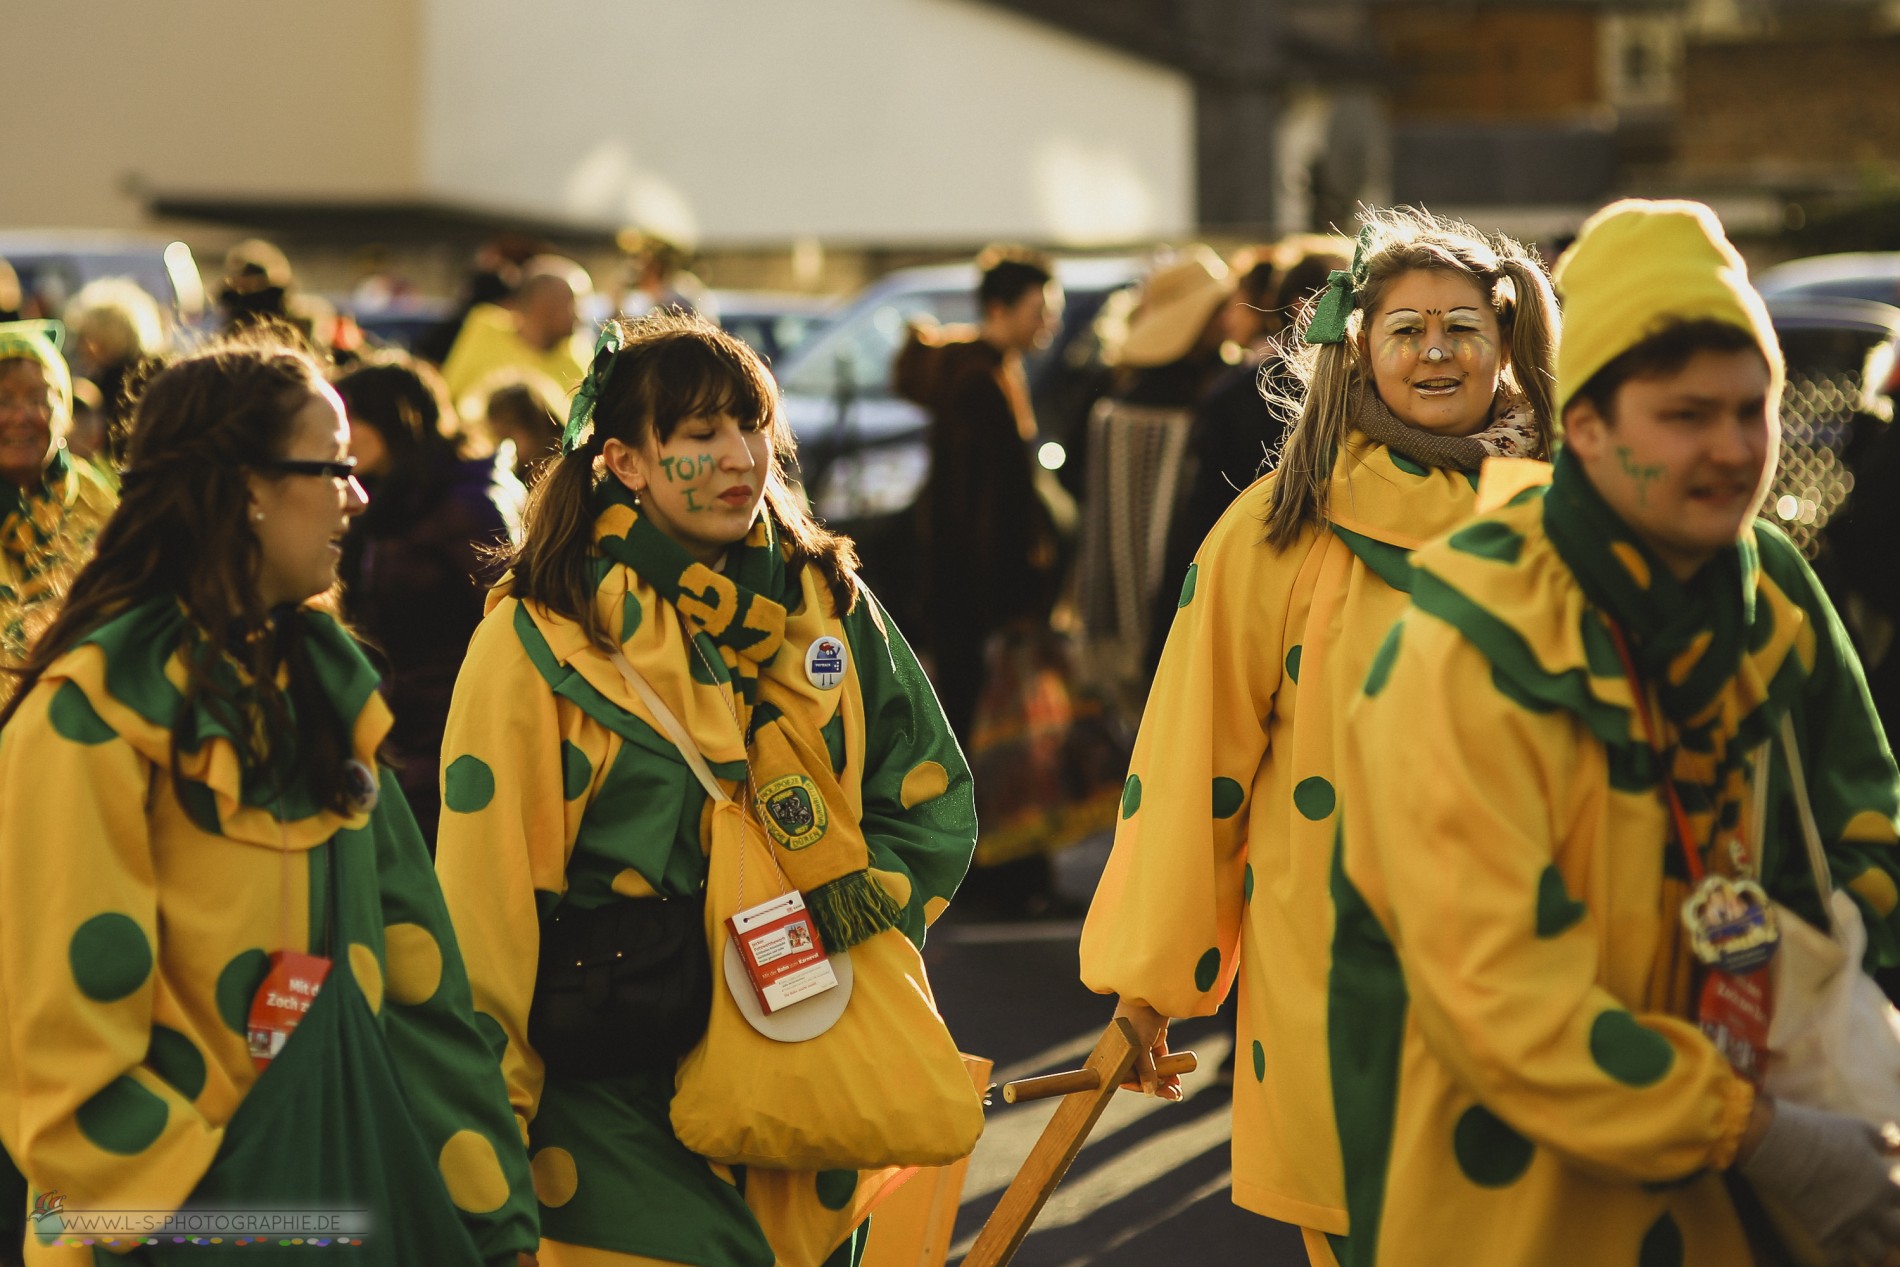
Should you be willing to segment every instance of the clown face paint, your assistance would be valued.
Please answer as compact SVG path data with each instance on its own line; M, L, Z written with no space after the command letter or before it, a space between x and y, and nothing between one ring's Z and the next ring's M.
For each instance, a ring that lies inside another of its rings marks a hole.
M1566 443L1605 502L1678 576L1685 579L1717 552L1733 544L1758 512L1772 480L1780 436L1778 416L1768 400L1770 372L1759 351L1699 350L1679 371L1630 379L1617 389L1611 419L1602 417L1587 399L1579 398L1565 411Z
M1376 389L1394 416L1407 425L1444 435L1466 436L1488 426L1500 376L1508 361L1497 316L1479 285L1464 275L1433 270L1415 270L1399 275L1386 288L1376 308L1369 312L1360 335L1360 350L1370 364Z
M613 439L607 442L605 456L616 477L639 495L642 514L701 563L713 563L749 533L763 499L765 482L773 457L770 436L764 428L724 413L684 418L663 443L651 436L637 449Z

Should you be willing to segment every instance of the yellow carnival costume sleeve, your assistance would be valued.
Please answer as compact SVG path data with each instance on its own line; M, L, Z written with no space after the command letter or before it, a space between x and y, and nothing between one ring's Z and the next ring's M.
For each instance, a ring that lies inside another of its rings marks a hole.
M1267 549L1260 542L1263 527L1250 511L1255 498L1243 496L1215 530L1188 572L1133 754L1111 859L1092 903L1081 941L1082 980L1090 989L1143 1001L1168 1016L1210 1015L1227 994L1237 969L1247 853L1245 799L1268 745L1265 719L1272 717L1285 669L1286 630L1305 615L1281 596L1291 595L1301 566L1321 560L1321 551ZM1264 625L1257 618L1262 611L1274 614Z
M0 1029L10 1040L0 1052L0 1141L44 1191L59 1191L74 1208L172 1210L181 1205L206 1172L224 1136L151 1062L164 1054L153 1040L154 947L158 945L157 886L144 806L152 767L97 717L77 684L64 680L38 685L0 735L0 838L15 846L0 851L0 890L10 910L37 909L40 919L9 921L0 934ZM120 1137L127 1129L140 1133L136 1145Z
M543 1069L527 1041L528 1017L538 965L541 909L566 891L565 873L591 785L610 764L608 747L619 742L565 701L556 698L521 648L511 615L520 605L505 598L474 635L459 679L483 683L480 692L457 689L444 736L444 754L508 754L504 778L477 757L463 755L449 761L443 772L445 809L438 835L437 870L472 982L477 1021L497 1050L524 1138L541 1094Z

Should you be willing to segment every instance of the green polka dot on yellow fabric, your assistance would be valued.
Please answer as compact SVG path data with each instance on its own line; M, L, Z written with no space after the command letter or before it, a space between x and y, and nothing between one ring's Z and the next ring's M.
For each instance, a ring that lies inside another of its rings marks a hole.
M592 763L583 751L570 741L563 740L561 747L564 798L571 801L580 798L586 791L592 779L593 771Z
M179 778L174 781L174 793L181 807L196 826L208 834L221 834L221 820L216 795L205 783L186 778Z
M1194 597L1198 576L1198 563L1191 563L1186 572L1177 603L1177 608L1184 608L1190 604Z
M260 949L249 949L238 954L220 971L215 988L215 999L220 1018L228 1029L242 1037L248 1033L248 1020L253 999L271 969L268 954Z
M1218 980L1221 967L1221 954L1217 948L1211 948L1203 954L1197 962L1194 971L1194 983L1197 990L1204 993L1212 989Z
M1587 909L1583 903L1572 898L1560 872L1554 864L1544 868L1539 877L1535 916L1535 932L1541 938L1554 937L1574 926L1586 915Z
M438 1159L438 1165L452 1200L459 1209L474 1214L485 1214L499 1209L509 1198L510 1188L495 1148L489 1139L476 1131L464 1129L453 1134L442 1147Z
M1245 791L1238 781L1224 777L1216 777L1212 784L1212 812L1215 819L1226 819L1232 817L1240 811L1245 799Z
M176 1030L161 1024L153 1024L145 1062L155 1073L189 1100L195 1100L204 1088L207 1078L207 1066L204 1056L190 1038Z
M1124 821L1130 818L1139 810L1142 793L1141 781L1137 775L1130 774L1125 783L1121 801L1121 816Z
M1260 1041L1254 1040L1251 1045L1252 1064L1255 1078L1257 1082L1263 1082L1265 1071L1265 1054L1263 1045Z
M908 810L941 796L948 790L948 774L946 768L938 761L926 760L913 767L905 776L900 786L900 805Z
M1662 1035L1641 1025L1630 1012L1619 1010L1609 1010L1600 1014L1592 1024L1588 1042L1592 1059L1601 1070L1619 1082L1638 1087L1651 1085L1666 1075L1674 1061L1674 1051Z
M407 1006L420 1006L435 996L441 980L443 964L441 947L431 932L419 924L405 922L390 925L385 928L385 954L387 962L387 993L396 1003Z
M81 924L69 943L69 963L74 980L83 994L96 1002L108 1003L127 998L149 978L153 963L151 943L133 918L123 914L109 912L92 917Z
M1459 1168L1471 1182L1481 1187L1494 1188L1504 1187L1520 1178L1529 1167L1534 1149L1529 1141L1481 1105L1473 1105L1460 1116L1453 1130L1453 1152Z
M89 746L106 742L116 737L116 733L96 712L82 688L75 682L67 680L56 691L49 707L49 718L56 733L68 741Z
M1525 543L1523 536L1506 524L1495 521L1479 521L1456 531L1446 540L1449 547L1459 552L1496 561L1513 564L1517 562Z
M1296 809L1308 820L1321 821L1333 812L1336 802L1336 795L1332 785L1324 777L1314 776L1301 781L1294 789L1293 797Z
M620 639L624 644L639 628L643 619L643 611L636 594L630 591L624 596L622 606L622 626L620 632Z
M475 813L485 808L492 800L495 789L494 775L488 763L471 754L465 754L454 759L444 773L444 805L456 813Z
M1429 474L1428 468L1411 458L1394 450L1388 450L1388 454L1394 466L1401 471L1414 476L1423 477Z
M570 1151L557 1147L548 1147L536 1152L531 1161L531 1171L534 1191L540 1204L549 1208L559 1208L571 1201L578 1190L578 1173L575 1161Z
M859 1180L858 1171L845 1169L818 1170L815 1180L816 1191L820 1204L831 1211L842 1211L850 1205L855 1195Z
M1639 1250L1638 1267L1681 1267L1685 1260L1685 1243L1679 1227L1671 1215L1665 1213L1646 1231Z
M610 885L612 891L623 896L636 899L658 897L658 890L637 869L629 867L622 870L615 875Z
M1244 865L1243 878L1243 902L1250 902L1254 891L1254 872L1250 863Z
M352 943L348 951L348 961L354 977L361 992L372 1013L380 1013L384 991L384 981L382 969L373 950L369 947L360 943Z
M1388 631L1381 642L1370 665L1363 690L1368 697L1376 696L1386 687L1398 656L1403 627L1402 622L1395 622Z
M169 1111L162 1098L127 1075L120 1075L77 1108L75 1119L82 1135L98 1149L120 1155L136 1155L151 1146L164 1133Z
M1303 645L1296 645L1287 652L1284 663L1287 675L1292 682L1298 684L1303 653Z

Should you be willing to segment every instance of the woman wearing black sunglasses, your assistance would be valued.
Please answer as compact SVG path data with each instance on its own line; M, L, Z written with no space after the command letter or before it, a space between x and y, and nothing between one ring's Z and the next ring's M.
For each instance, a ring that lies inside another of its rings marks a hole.
M356 1262L511 1265L528 1260L538 1235L524 1152L493 1057L474 1023L467 980L422 839L377 750L391 726L372 667L328 609L347 523L366 506L347 456L350 429L339 400L307 355L258 340L220 345L176 363L152 380L137 408L122 501L0 715L0 1076L0 1140L24 1170L36 1200L28 1238L84 1237L86 1210L309 1212L328 1223L279 1229L270 1239L361 1240ZM172 1240L217 1226L161 1227L129 1262L201 1261L207 1250ZM297 1251L246 1245L246 1260ZM223 1244L264 1229L225 1227Z

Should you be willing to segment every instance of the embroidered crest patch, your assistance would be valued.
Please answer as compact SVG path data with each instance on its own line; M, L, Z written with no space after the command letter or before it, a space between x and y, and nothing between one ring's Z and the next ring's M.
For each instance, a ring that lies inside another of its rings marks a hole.
M757 800L763 823L768 832L781 847L793 851L802 850L817 842L828 829L828 811L815 783L803 774L791 774L772 781L759 790Z

